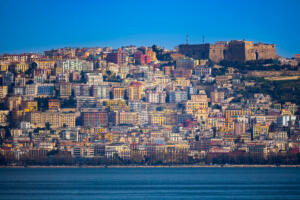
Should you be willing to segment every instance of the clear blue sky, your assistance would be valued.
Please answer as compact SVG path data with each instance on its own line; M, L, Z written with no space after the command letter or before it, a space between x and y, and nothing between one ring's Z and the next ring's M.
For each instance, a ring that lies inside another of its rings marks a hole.
M185 42L185 35L189 35L190 43L201 43L203 34L206 42L213 42L222 40L241 39L252 40L256 42L276 43L278 55L290 57L295 53L300 53L300 0L225 0L221 1L213 0L140 0L136 1L126 0L108 0L104 1L72 0L0 0L0 53L34 52L52 48L71 46L111 46L115 48L126 45L148 45L156 44L170 49Z

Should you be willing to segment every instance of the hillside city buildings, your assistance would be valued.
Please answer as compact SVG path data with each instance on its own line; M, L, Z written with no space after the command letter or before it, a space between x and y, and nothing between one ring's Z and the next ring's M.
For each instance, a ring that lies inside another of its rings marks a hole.
M141 47L129 46L118 49L104 48L63 48L46 51L42 54L28 53L14 55L6 54L0 57L1 84L0 89L0 152L6 159L11 158L15 161L27 159L41 159L55 154L69 158L85 158L116 159L145 162L155 160L164 163L187 162L191 159L212 158L218 155L236 155L249 154L266 158L271 154L292 152L299 153L300 143L300 128L297 113L298 105L293 102L280 102L269 95L258 91L249 96L243 96L241 92L256 84L237 68L221 66L220 61L239 62L282 59L276 53L275 45L233 40L229 42L218 42L214 44L180 45L177 51L170 51L155 47ZM297 67L300 55L296 55L294 60L285 59L285 63L294 63Z

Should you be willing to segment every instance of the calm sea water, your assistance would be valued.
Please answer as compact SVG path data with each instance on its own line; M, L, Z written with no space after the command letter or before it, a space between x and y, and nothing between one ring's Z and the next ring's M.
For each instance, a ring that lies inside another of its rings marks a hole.
M0 199L8 200L13 199L43 200L44 199L58 200L77 199L207 199L211 200L228 199L253 199L257 200L262 199L279 200L288 199L300 200L300 168L117 168L99 168L93 169L89 168L59 169L54 168L46 169L38 169L26 168L24 169L0 169Z

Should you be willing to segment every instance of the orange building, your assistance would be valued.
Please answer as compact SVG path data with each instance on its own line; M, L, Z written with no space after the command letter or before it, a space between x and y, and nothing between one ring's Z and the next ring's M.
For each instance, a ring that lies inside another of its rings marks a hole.
M22 102L22 107L24 111L24 112L28 112L37 111L38 105L39 104L35 101L26 101Z
M59 110L60 108L60 101L56 99L52 99L48 101L48 109L51 110Z
M157 60L156 55L155 51L154 53L152 49L153 48L148 48L146 51L145 55L146 53L146 57L147 55L150 59L150 62L153 62Z

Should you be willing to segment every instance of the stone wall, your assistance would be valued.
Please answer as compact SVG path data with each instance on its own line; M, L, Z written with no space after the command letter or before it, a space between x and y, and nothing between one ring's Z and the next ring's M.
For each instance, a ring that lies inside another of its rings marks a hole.
M256 43L258 44L254 44L254 48L256 52L257 55L256 60L273 59L277 58L276 57L276 49L275 44L268 44Z
M209 54L209 59L217 63L218 62L222 61L223 59L224 61L224 52L227 48L227 42L217 42L219 43L212 44L210 45Z
M218 42L214 44L209 44L187 45L179 45L179 53L183 54L189 57L196 59L209 59L216 63L223 60L243 62L252 60L256 60L275 59L276 57L276 48L275 44L267 44L259 43L255 44L251 41L243 41L233 40L229 42Z
M187 45L179 45L179 53L183 54L189 57L196 59L208 59L209 57L210 44L205 44L191 45L185 44Z
M246 60L245 47L245 43L243 41L239 41L233 40L228 43L228 48L225 50L224 55L224 60L233 61L237 61L242 62Z

